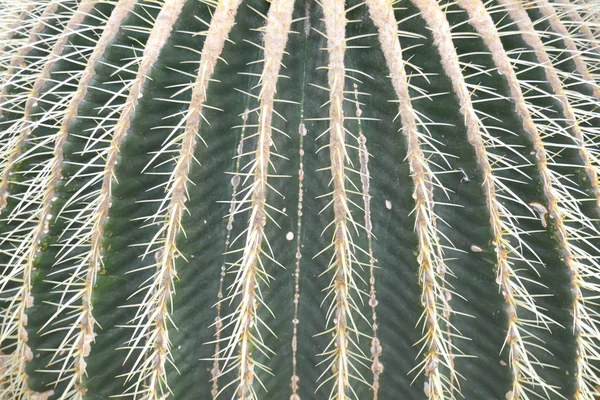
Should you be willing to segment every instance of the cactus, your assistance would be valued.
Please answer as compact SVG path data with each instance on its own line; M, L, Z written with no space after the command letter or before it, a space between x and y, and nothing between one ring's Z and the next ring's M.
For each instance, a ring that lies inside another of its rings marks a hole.
M600 397L600 5L588 0L321 0L0 0L0 399L31 400L54 399L385 399L594 399Z

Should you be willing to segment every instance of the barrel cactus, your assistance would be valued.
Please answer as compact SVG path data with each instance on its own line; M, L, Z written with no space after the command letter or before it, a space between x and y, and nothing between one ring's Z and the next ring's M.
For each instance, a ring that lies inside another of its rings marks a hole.
M71 0L0 0L0 399L375 399L594 399L600 397L600 6L588 0Z

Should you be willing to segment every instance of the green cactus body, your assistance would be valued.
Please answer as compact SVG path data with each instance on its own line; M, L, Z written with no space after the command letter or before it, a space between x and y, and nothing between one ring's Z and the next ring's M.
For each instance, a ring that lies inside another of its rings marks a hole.
M345 0L0 0L0 400L82 399L383 399L559 399L592 400L600 397L600 143L600 6L586 0L457 0Z

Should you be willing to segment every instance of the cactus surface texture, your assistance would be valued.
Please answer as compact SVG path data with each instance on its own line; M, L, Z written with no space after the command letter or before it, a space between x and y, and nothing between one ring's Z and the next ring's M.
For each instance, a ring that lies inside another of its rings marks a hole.
M509 400L560 399L589 400L600 399L600 2L585 0L0 0L0 400L201 399L284 400Z

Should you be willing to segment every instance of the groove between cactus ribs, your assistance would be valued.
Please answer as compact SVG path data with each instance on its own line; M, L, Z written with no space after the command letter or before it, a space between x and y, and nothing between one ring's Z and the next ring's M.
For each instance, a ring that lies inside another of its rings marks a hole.
M430 399L454 398L455 383L457 376L454 365L453 347L449 336L445 338L443 325L451 326L449 319L452 312L448 299L448 292L445 288L445 276L448 269L445 263L436 222L433 187L434 176L422 151L421 136L418 130L415 113L409 92L409 85L404 65L397 24L392 4L385 0L367 0L370 15L379 32L379 39L390 74L392 85L399 100L399 114L402 124L402 131L408 141L407 157L414 186L415 212L415 229L419 240L418 261L420 266L419 279L422 286L422 294L421 301L425 308L423 317L426 331L423 341L424 360L420 364L422 373L426 375L426 394ZM442 363L448 370L448 376L443 376L439 368Z
M43 330L61 315L70 310L74 301L81 299L80 311L74 324L81 327L77 330L72 330L54 352L50 365L56 362L56 357L66 351L68 358L73 358L72 374L60 399L72 398L81 400L87 391L83 386L83 380L86 374L86 363L85 358L90 354L90 348L95 336L94 328L95 322L91 300L97 274L101 264L104 224L108 214L110 200L110 190L101 192L92 205L92 216L89 221L91 228L81 240L90 244L90 250L76 268L64 290L66 292L80 280L85 282L81 290L76 290L74 295L57 305L57 310L41 329ZM123 21L135 7L137 0L119 0L108 20L94 50L90 56L82 73L77 90L65 112L58 135L60 137L67 136L69 127L77 116L78 109L86 97L91 82L96 75L95 67L104 54L106 49L116 36ZM65 370L61 369L55 383L65 380L62 376ZM76 335L75 339L70 337Z
M516 22L523 40L532 48L540 64L544 66L544 71L550 85L557 99L561 103L563 114L567 124L575 135L575 142L596 198L596 203L600 208L600 188L598 179L599 159L588 149L591 139L584 134L573 109L568 99L565 88L550 58L543 42L537 35L533 24L526 11L521 4L512 0L500 0L500 4L504 6L512 20ZM544 0L537 0L539 9L548 18L553 29L562 36L567 48L571 52L570 56L573 60L578 70L587 81L597 97L600 93L600 89L595 83L572 40L571 40L568 32L561 22L557 21L557 17L551 5ZM485 8L479 12L486 13Z
M266 202L267 191L269 187L268 178L274 176L269 173L272 139L272 121L274 110L276 88L283 57L290 32L294 0L274 0L271 4L264 29L263 61L263 70L259 81L260 93L257 97L261 103L256 111L258 115L258 123L256 136L257 144L256 150L250 154L250 172L248 176L252 181L242 200L238 201L235 212L244 204L250 202L250 212L244 248L240 249L242 256L234 265L237 269L227 300L232 301L239 298L235 311L225 317L226 326L232 326L233 330L229 338L222 338L227 343L221 351L221 356L224 360L223 375L237 370L237 377L221 390L231 385L236 385L236 396L241 400L257 399L254 378L263 387L258 370L268 371L267 367L257 362L251 352L256 351L266 355L269 350L258 330L261 324L269 329L256 313L259 305L265 305L261 297L260 281L268 284L270 277L261 258L261 254L278 265L274 254L269 255L263 248L264 240L268 246L265 228L270 218L267 211L269 206Z
M551 170L542 138L529 109L519 81L508 56L502 45L499 35L491 18L485 11L485 6L478 0L459 0L459 4L468 12L471 24L480 35L490 52L498 70L506 79L517 113L522 120L524 130L531 137L537 160L537 169L540 176L549 214L555 223L554 232L564 258L564 262L571 275L571 288L574 298L572 306L573 314L573 332L576 338L577 348L576 362L577 370L576 391L574 395L575 400L592 399L597 392L595 388L599 381L590 362L595 359L596 346L592 339L598 330L596 323L584 304L585 299L582 293L583 288L597 291L593 285L588 283L583 277L594 272L591 268L580 263L576 254L581 253L581 249L577 249L571 241L573 239L565 224L565 216L579 210L565 209L565 204L572 203L556 187L561 185L558 172ZM525 394L513 391L511 399L518 399ZM570 207L576 207L573 203Z
M294 278L294 294L293 298L294 310L294 317L292 321L293 330L291 346L292 350L292 373L290 385L292 392L291 400L300 400L299 393L299 380L297 355L298 339L299 310L300 294L300 275L301 269L302 247L301 241L304 191L304 139L308 132L304 122L304 109L301 113L299 128L299 159L298 182L297 226L296 227L296 248Z
M529 310L542 320L546 319L536 306L533 298L526 288L509 261L510 255L530 264L519 251L517 246L513 246L504 235L508 234L519 241L516 229L510 222L508 209L504 208L497 197L497 191L502 188L502 184L494 174L485 138L489 135L473 106L468 87L463 76L456 51L454 47L449 24L444 17L444 13L435 0L414 0L413 2L420 10L423 18L431 29L435 44L438 48L441 58L442 66L447 76L451 77L453 86L461 106L461 112L464 116L468 140L475 150L477 161L482 170L484 191L492 230L496 256L497 280L503 293L507 311L509 316L505 344L509 349L509 365L512 371L512 386L506 397L511 400L527 398L525 384L532 387L551 388L538 374L531 360L530 351L523 336L530 336L528 330L531 324L527 321L520 320L518 316L519 306ZM465 9L481 11L482 3L469 0L459 0L458 4ZM498 36L494 23L485 27L488 34Z
M173 27L178 18L186 0L166 0L162 6L144 48L144 52L135 78L131 83L127 98L117 121L106 156L106 162L102 177L102 185L99 196L101 200L96 221L105 220L108 215L112 193L112 181L115 176L116 167L122 143L130 128L132 115L142 95L142 91L151 70L172 33ZM143 304L138 310L134 318L136 322L133 335L127 345L129 351L126 360L138 349L142 350L128 373L124 374L126 383L132 382L123 395L132 395L135 399L142 395L149 399L157 399L169 395L164 386L165 372L163 366L159 364L153 365L154 358L148 353L154 350L149 342L139 347L140 341L147 337L153 338L158 344L159 338L164 340L166 333L160 332L156 335L147 335L155 323L161 329L159 318L167 318L164 304L148 302L149 297L155 293L147 292ZM172 277L167 276L158 283L157 292L161 293L162 285L170 286ZM95 228L102 229L93 236L99 240L103 235L103 228L100 222ZM94 265L100 266L101 260L97 260ZM161 275L160 270L156 273Z
M295 257L293 305L294 313L292 321L292 337L291 341L292 357L292 374L290 378L290 386L292 393L289 400L301 400L299 395L300 385L300 375L298 365L298 349L299 309L301 296L300 285L300 278L302 261L301 260L303 256L302 251L304 246L302 240L304 207L303 204L305 192L305 179L304 156L305 152L304 148L305 142L308 132L305 122L305 106L306 100L304 92L300 104L300 121L298 127L299 146L298 153L299 158L298 167L298 192L297 213L296 236L296 250ZM305 18L304 21L304 36L307 37L310 30L310 20L311 2L305 0L304 7ZM302 87L305 92L307 80L307 60L305 57L302 72ZM308 58L308 53L304 55Z
M166 191L169 195L169 199L162 202L158 215L165 213L164 222L152 242L160 240L161 244L155 254L157 271L149 288L147 297L144 301L144 315L153 316L154 320L148 318L145 327L138 331L138 338L146 337L146 331L150 331L150 342L143 347L152 353L144 357L142 368L150 371L149 377L145 377L146 373L140 373L141 377L148 380L148 391L150 398L159 399L167 395L166 363L173 358L170 353L168 332L169 308L173 291L173 279L177 276L175 261L180 256L176 243L177 235L182 231L181 220L183 214L186 210L187 190L190 169L193 161L203 108L206 107L206 92L215 68L235 21L235 16L241 0L222 0L217 4L204 40L197 76L192 88L192 95L185 119L186 124L182 135L176 135L165 148L180 147L174 169L170 176ZM172 131L172 137L178 132ZM140 354L137 362L143 358Z
M229 214L226 216L227 220L226 225L226 237L224 245L224 254L228 254L232 243L231 236L236 215L235 211L239 185L241 181L241 155L244 154L244 145L246 134L246 130L250 128L247 123L248 121L250 110L246 108L241 116L243 125L234 127L241 129L240 138L234 156L236 160L234 174L232 178L232 194L230 202ZM211 371L211 377L212 383L211 392L212 400L216 399L219 392L219 378L221 374L219 359L221 342L221 336L223 327L222 314L223 305L222 300L224 296L223 291L227 268L226 261L224 259L219 276L219 287L217 295L217 315L215 319L215 338L214 342L215 346L214 354L213 367Z
M371 210L370 181L369 164L369 155L367 145L367 140L363 133L361 118L362 112L361 105L358 99L358 85L354 82L354 98L357 122L359 127L359 135L358 137L361 185L364 211L365 229L367 233L369 268L369 305L371 308L371 315L372 335L370 352L372 361L371 366L371 371L373 374L373 382L372 386L373 394L373 400L377 400L379 395L380 381L380 376L383 372L384 368L380 358L382 354L383 348L378 336L378 326L376 309L378 304L376 296L375 261L373 250L373 240Z

